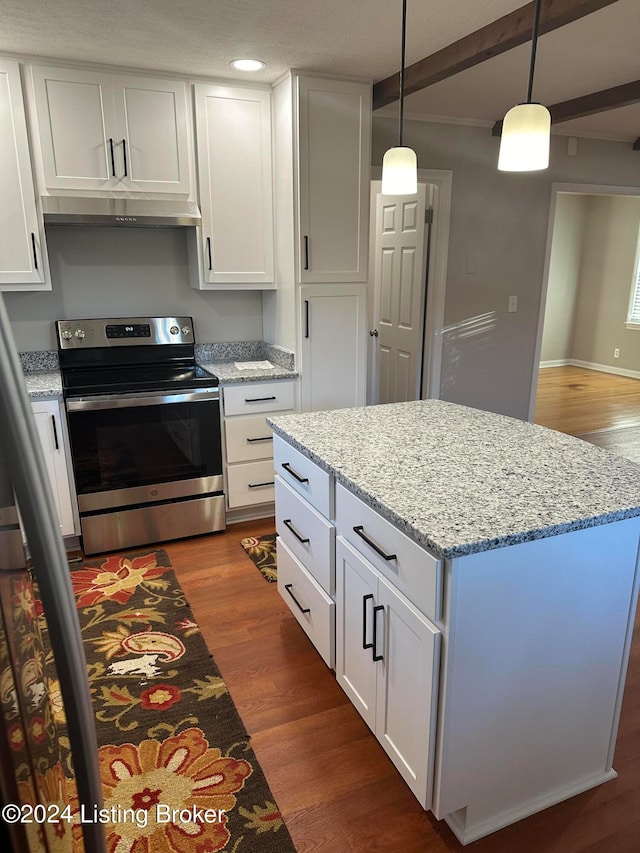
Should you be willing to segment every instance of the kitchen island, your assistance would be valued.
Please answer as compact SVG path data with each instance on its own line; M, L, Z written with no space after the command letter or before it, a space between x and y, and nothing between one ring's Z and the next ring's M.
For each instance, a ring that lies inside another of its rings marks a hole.
M419 402L274 417L279 590L299 621L422 805L449 824L464 844L616 776L612 763L638 589L637 564L640 535L640 467L572 437L509 418L440 401Z

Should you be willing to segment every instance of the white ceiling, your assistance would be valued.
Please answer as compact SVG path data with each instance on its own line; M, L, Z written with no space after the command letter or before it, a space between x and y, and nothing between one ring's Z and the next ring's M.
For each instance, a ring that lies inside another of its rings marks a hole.
M271 83L289 68L352 76L377 81L399 70L401 0L101 0L1 0L0 25L0 52L61 60L70 60L178 73L193 76L239 78ZM610 6L539 38L533 99L550 104L636 80L639 74L640 0L618 0ZM406 98L406 116L434 116L494 123L507 109L526 97L530 46L524 45ZM408 0L407 65L424 57L525 4L522 0ZM635 105L557 125L560 132L633 140L640 135L640 105ZM248 56L263 59L266 69L243 76L229 68L231 59ZM397 104L386 107L383 112L397 116Z

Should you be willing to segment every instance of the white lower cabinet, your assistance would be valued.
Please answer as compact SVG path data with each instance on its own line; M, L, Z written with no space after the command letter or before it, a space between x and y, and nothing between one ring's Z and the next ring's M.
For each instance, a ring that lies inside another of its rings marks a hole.
M436 708L441 632L402 595L355 549L341 535L336 540L336 674L338 682L369 726L423 807L430 809L432 798Z
M32 409L38 434L42 448L46 467L59 520L61 535L66 536L75 535L74 520L72 490L67 462L67 456L64 432L59 402L55 400L32 402Z

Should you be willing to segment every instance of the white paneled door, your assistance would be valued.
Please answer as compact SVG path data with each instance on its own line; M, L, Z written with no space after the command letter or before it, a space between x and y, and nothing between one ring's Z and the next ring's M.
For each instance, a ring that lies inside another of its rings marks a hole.
M373 332L377 342L378 403L401 402L418 399L420 395L426 269L425 258L425 206L426 186L421 184L416 196L393 196L378 194L376 206L375 257L376 328Z

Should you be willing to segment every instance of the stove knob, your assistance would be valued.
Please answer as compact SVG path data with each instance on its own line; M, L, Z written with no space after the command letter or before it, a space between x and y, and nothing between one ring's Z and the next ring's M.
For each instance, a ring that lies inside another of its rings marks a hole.
M171 335L177 335L179 332L180 331L178 327L174 325L175 326L171 326L169 330Z
M189 335L191 331L189 327L185 326L184 325L181 329L183 335L187 336Z
M83 329L79 328L78 328L75 333L76 337L81 340L85 338L85 333Z
M69 340L73 337L73 333L69 330L67 329L62 332L61 335L64 340Z

